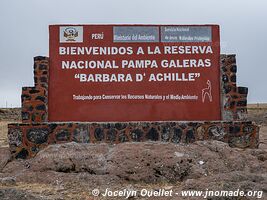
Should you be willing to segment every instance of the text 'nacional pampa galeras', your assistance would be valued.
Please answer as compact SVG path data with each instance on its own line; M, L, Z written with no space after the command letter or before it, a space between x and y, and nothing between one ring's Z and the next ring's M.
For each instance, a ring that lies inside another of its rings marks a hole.
M51 25L50 30L50 51L49 104L49 121L83 121L94 122L139 121L219 120L221 116L220 109L220 74L219 64L220 52L219 27L214 25L105 25Z

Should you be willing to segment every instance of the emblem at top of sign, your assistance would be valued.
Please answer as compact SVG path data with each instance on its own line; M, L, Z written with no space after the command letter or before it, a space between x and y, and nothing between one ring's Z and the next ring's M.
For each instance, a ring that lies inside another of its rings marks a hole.
M83 26L61 26L60 29L60 43L70 43L83 42Z
M76 41L76 37L78 37L79 33L74 27L69 27L65 29L64 32L64 36L67 40L65 41Z

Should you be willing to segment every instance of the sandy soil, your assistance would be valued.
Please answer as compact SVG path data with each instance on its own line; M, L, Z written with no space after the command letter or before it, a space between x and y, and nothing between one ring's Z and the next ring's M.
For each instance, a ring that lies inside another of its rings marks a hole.
M19 123L20 121L15 120L13 121L0 121L0 147L8 147L8 142L7 137L8 129L7 127L9 123Z

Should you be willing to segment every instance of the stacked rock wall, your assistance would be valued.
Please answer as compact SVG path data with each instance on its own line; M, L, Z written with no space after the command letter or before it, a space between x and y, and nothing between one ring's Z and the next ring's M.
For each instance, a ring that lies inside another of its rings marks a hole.
M133 142L156 141L178 143L191 143L200 140L208 140L210 139L222 141L228 143L232 147L237 147L241 148L254 147L258 147L258 127L251 122L191 122L187 123L181 122L150 122L145 123L140 123L59 123L22 124L9 124L9 136L10 146L13 155L17 158L22 158L33 157L39 151L50 144L64 143L73 141L79 143L98 143L103 142L113 144L125 142Z
M35 57L34 60L34 87L23 87L22 90L21 100L22 110L22 122L25 123L34 123L47 122L48 120L48 89L49 63L49 59L46 57Z
M9 124L9 130L8 135L10 148L13 156L16 158L25 158L32 157L49 144L64 143L73 141L83 143L92 143L105 142L113 144L123 142L128 142L157 141L179 143L190 143L199 140L204 140L213 139L223 141L233 147L246 148L257 148L259 143L259 127L250 121L246 121L247 111L246 107L247 101L248 88L244 87L237 87L236 82L236 75L237 69L235 55L221 55L221 101L222 121L194 122L153 122L131 123L73 123L75 122L62 123L48 122L48 98L49 58L45 57L34 57L34 87L23 87L21 99L22 101L22 124Z
M236 80L237 82L236 74L237 70L236 59L235 55L221 55L221 80L222 114L222 119L227 121L238 120L246 120L247 118L247 100L248 88L246 87L237 87Z

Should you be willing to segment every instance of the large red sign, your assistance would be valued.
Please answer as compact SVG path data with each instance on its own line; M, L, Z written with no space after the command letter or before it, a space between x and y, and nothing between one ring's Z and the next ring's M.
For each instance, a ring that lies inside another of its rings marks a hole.
M50 30L50 40L49 55L50 59L49 84L49 121L86 121L90 122L141 121L178 121L221 120L220 97L220 76L219 61L220 53L219 26L215 25L51 25Z

